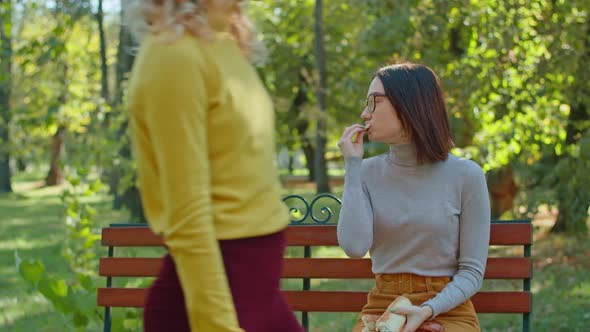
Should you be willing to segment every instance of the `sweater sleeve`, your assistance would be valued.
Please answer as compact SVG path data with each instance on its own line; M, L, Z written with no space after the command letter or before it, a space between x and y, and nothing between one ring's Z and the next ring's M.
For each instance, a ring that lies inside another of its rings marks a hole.
M362 183L361 177L362 159L352 157L345 159L345 179L342 203L337 229L338 240L339 244L348 256L354 258L361 258L368 252L372 244L373 238L373 214L368 194Z
M433 318L440 314L451 310L469 299L481 288L487 260L490 231L490 204L487 186L483 172L477 164L469 161L469 168L466 172L465 180L462 191L460 222L458 269L451 282L436 296L423 304L431 307L433 311Z
M240 331L216 235L216 230L213 222L208 154L207 124L208 110L208 90L211 78L206 75L206 59L198 53L173 46L149 50L153 53L154 64L143 67L151 72L144 74L139 97L144 105L143 114L135 114L143 119L147 138L156 160L146 160L145 164L154 163L159 175L159 188L142 188L142 190L161 190L165 222L164 241L175 263L185 298L185 303L192 331L214 331L235 332ZM140 155L138 163L143 163Z

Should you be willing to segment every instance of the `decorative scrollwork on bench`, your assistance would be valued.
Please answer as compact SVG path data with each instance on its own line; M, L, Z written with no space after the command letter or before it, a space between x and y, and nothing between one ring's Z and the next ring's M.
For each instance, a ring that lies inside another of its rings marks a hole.
M309 203L303 196L297 195L288 195L282 198L289 208L291 225L310 224L333 224L337 223L337 220L334 209L340 209L341 205L341 199L335 195L329 194L322 194L315 196Z

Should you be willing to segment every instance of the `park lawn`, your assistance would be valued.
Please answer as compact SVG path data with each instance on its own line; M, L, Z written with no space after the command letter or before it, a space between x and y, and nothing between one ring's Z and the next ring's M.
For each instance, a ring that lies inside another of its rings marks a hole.
M14 185L15 194L0 194L0 331L46 332L53 331L64 332L62 315L55 312L51 305L41 294L32 292L16 270L15 251L21 259L40 259L51 274L69 277L74 277L62 255L62 244L66 239L64 206L60 198L64 187L43 188L39 179L43 177L26 174L15 178ZM108 221L125 220L127 213L110 209L110 198L105 195L93 197L89 202L98 210L98 219Z
M71 276L65 260L61 256L61 244L65 239L64 213L60 197L61 188L40 188L33 178L16 178L16 194L0 195L0 331L63 331L63 319L42 296L30 292L16 271L14 254L16 249L21 259L41 259L51 273L67 276ZM534 250L534 279L532 285L534 296L533 331L584 331L590 323L590 243L588 236L576 238L546 234L547 226L536 227ZM356 317L355 313L339 314L312 313L310 317L311 332L330 331L349 331ZM482 331L520 331L520 315L481 315ZM91 203L97 208L102 225L126 220L126 212L112 211L109 197L104 195L93 198ZM372 285L371 280L346 281L312 280L312 289L348 290L369 289ZM508 281L488 283L485 288L509 290L521 284ZM318 248L314 255L344 257L338 248ZM296 289L301 286L301 281L285 281L285 287ZM298 256L302 253L294 249L289 254ZM337 212L335 203L327 202ZM135 255L132 250L125 255ZM321 210L314 215L321 216ZM331 217L337 218L337 213Z

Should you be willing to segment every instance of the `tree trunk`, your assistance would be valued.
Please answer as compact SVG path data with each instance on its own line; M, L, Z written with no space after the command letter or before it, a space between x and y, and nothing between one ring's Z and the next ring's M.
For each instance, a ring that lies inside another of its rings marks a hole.
M113 103L117 105L122 102L123 94L123 88L122 84L125 80L127 74L131 68L134 60L134 56L132 52L133 42L132 36L122 23L119 32L119 41L117 53L116 87L115 102ZM128 1L121 0L120 22L125 22L125 11L128 5Z
M61 166L61 158L65 151L65 140L67 128L64 123L57 123L58 128L52 138L52 141L50 155L50 169L45 180L45 186L54 186L63 183L64 179L64 175ZM68 84L69 66L65 59L61 59L63 71L62 84L61 89L63 89L61 94L58 98L57 103L60 108L64 106L68 99ZM65 41L63 41L64 45Z
M587 188L583 185L578 185L577 188L565 188L559 191L558 202L558 209L559 211L556 222L550 231L555 233L564 232L573 233L582 230L587 230L586 218L576 216L587 216L589 204L587 200L583 197L576 197L577 200L581 199L583 203L579 204L569 204L573 195L567 195L563 192L569 192L578 190L587 192ZM587 104L583 102L574 102L569 115L566 130L566 137L565 142L567 146L571 145L578 144L581 138L587 130L587 126L581 126L582 124L590 122L590 111ZM590 37L590 22L588 22L586 28L586 39L584 43L584 52L580 55L576 81L573 83L579 85L569 89L575 94L571 99L578 100L577 96L587 96L590 92L590 86L587 84L590 79ZM576 172L573 174L562 174L568 179L564 179L563 183L568 183L571 176L580 177L582 172ZM570 207L570 211L565 207Z
M302 149L307 162L308 174L309 174L308 179L311 181L316 181L316 166L315 159L316 157L314 148L311 140L307 137L302 137Z
M96 16L99 31L100 47L101 69L101 96L103 97L104 101L108 103L110 101L109 98L110 97L108 83L108 72L106 54L106 41L104 29L104 19L103 4L103 0L98 0L98 10Z
M572 187L559 191L558 198L558 215L555 223L551 230L552 233L571 232L575 232L585 228L586 218L576 218L575 215L587 215L588 205L588 201L584 204L576 204L572 205L570 201L574 195L568 195L564 192L573 191L577 189ZM568 117L568 123L566 129L566 145L577 144L583 133L576 125L590 120L590 115L585 104L579 104L572 108ZM561 174L569 179L563 179L563 183L568 183L571 176L576 176L577 171L573 174ZM571 212L565 207L572 207L576 207ZM577 197L577 199L583 199L583 197ZM590 91L585 92L590 94Z
M465 51L463 47L461 45L461 32L460 27L463 25L459 25L450 29L449 34L449 49L454 56L459 58L460 57L464 55Z
M303 74L304 68L301 68L298 76L298 89L291 105L289 123L295 124L295 129L299 136L306 160L306 166L308 169L308 179L311 181L315 181L315 175L314 150L313 145L307 134L309 126L309 122L306 117L302 117L303 106L308 102L308 87Z
M567 210L562 210L560 209L557 216L556 221L552 228L551 229L551 233L561 233L566 232L567 228L567 224L568 216ZM563 204L560 200L559 205L559 206L563 206Z
M7 3L0 3L4 8L0 10L0 47L0 140L0 192L12 192L10 163L9 140L10 137L9 132L10 117L11 112L10 105L12 77L12 38L11 1Z
M326 62L324 46L323 19L322 16L323 0L316 0L314 13L315 15L315 23L314 27L315 37L315 51L316 63L319 81L317 92L317 99L320 112L317 123L317 131L315 153L315 165L316 187L317 193L330 193L329 181L327 176L327 172L325 156L326 134L326 97Z
M26 160L22 157L18 157L20 158L17 158L16 163L17 170L20 172L25 172L27 168L27 164Z
M506 167L489 172L486 177L491 198L491 213L492 219L499 219L503 213L512 210L514 199L518 191L518 188L515 182L511 166L507 165Z
M114 165L110 183L112 192L114 196L113 205L115 208L126 207L130 212L133 221L142 222L146 222L141 201L139 189L137 186L133 185L125 189L122 195L119 194L120 179L123 171L130 171L121 169ZM133 65L134 60L134 56L132 52L133 40L130 33L122 24L119 33L119 39L117 66L115 105L120 105L123 99L124 92L123 89L123 84ZM123 160L131 160L131 146L128 143L121 147L119 154ZM126 133L128 123L126 120L118 130L117 137L123 137ZM129 2L121 0L121 22L124 22L125 12Z
M293 175L294 169L294 152L292 151L288 151L288 173L289 175Z
M56 132L53 136L51 148L50 169L46 178L45 182L47 186L54 186L63 183L64 177L62 169L60 163L61 156L63 155L65 147L65 140L66 126L60 125Z
M12 192L11 176L11 172L9 162L9 157L8 153L6 153L1 156L2 160L0 160L0 193Z
M120 13L119 42L117 49L116 81L113 104L118 106L122 103L123 93L123 82L127 73L130 71L132 62L130 50L132 43L129 33L123 24L125 17L125 10L127 6L126 1L121 0L120 5L121 10ZM111 169L109 171L109 184L110 192L113 196L113 207L116 209L120 209L123 204L123 196L119 192L120 179L123 175L119 165L111 165ZM118 129L116 135L117 141L125 132L126 123L124 123L121 128ZM124 146L119 153L123 157L125 148Z

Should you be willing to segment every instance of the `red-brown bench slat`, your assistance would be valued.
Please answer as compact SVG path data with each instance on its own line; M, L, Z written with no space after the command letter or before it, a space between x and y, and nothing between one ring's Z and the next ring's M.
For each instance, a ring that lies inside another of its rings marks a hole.
M287 242L289 246L338 246L336 227L335 225L323 226L310 225L294 226L288 227L286 232Z
M132 258L115 257L111 258L100 258L99 263L99 276L124 277L157 277L162 262L162 258L147 258L143 257L137 258L138 257Z
M531 245L533 240L532 238L533 228L531 223L492 223L490 231L490 245Z
M532 277L532 262L530 258L526 257L491 257L487 259L486 269L484 275L484 279L528 279Z
M532 309L532 296L530 292L524 291L495 291L491 292L483 291L474 295L471 299L477 312L480 313L531 313Z
M304 226L292 226L287 228L287 241L289 246L302 246L306 245L313 246L338 246L336 226L332 225L316 226L318 225L306 225ZM532 225L527 223L492 223L490 233L490 245L523 245L532 243Z
M156 235L148 228L144 226L136 227L113 227L102 229L102 243L106 246L159 246L163 244L160 236ZM338 246L336 231L336 225L325 225L321 226L313 225L304 225L300 226L289 226L286 231L288 246L303 246L307 245L312 246L318 245L325 246ZM532 244L532 225L527 223L507 223L503 224L493 223L491 226L490 245L515 245Z
M283 291L290 305L294 311L322 312L359 312L367 301L367 292L339 291ZM482 313L531 313L531 294L527 292L518 292L479 292L472 299L477 312ZM98 288L98 305L116 307L143 307L148 290L144 288Z
M367 299L367 292L331 291L284 291L288 301L294 311L325 312L359 312L366 303ZM530 293L526 292L479 292L471 298L477 313L517 313L530 312L531 308Z
M144 305L147 293L147 288L120 288L112 287L110 288L98 288L97 293L97 302L98 306L113 307L131 307L142 308Z
M311 278L346 279L370 279L374 277L371 268L371 263L369 259L329 258L286 258L282 278ZM99 265L99 275L103 276L124 277L153 277L157 276L161 262L161 258L101 258ZM493 257L488 259L485 274L485 279L523 279L530 278L532 274L532 264L529 258L519 257Z
M101 241L104 246L130 247L155 246L163 246L162 238L154 233L146 226L138 226L136 227L115 227L103 228L102 231Z

